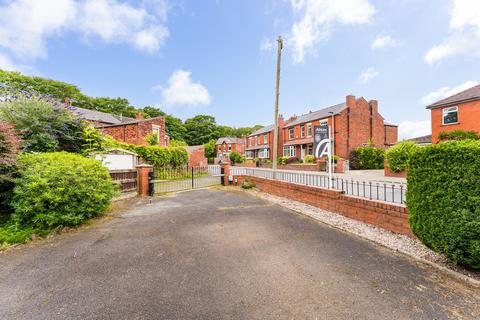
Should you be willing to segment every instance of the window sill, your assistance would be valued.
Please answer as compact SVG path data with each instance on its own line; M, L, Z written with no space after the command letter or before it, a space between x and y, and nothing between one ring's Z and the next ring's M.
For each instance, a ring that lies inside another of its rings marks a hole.
M442 127L454 125L458 125L461 123L459 122L454 122L456 123L443 124L441 125Z

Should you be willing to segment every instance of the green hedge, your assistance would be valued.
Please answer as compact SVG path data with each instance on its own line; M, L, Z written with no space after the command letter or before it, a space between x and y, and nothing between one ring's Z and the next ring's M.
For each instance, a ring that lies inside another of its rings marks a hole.
M137 153L141 157L147 161L152 165L156 167L167 167L176 168L188 165L188 154L184 147L172 147L152 146L136 145L124 143L119 142L111 140L106 149L116 147L131 151Z
M364 147L359 147L352 151L350 155L350 165L351 169L384 169L384 163L385 153L384 149L371 146L366 146Z
M398 144L387 149L385 153L385 157L387 160L389 169L394 172L399 172L407 170L407 163L409 158L412 153L417 147L415 143L411 141L405 141Z
M116 194L113 182L107 168L103 167L100 161L93 160L79 155L63 152L54 153L24 154L20 156L18 162L19 176L15 181L14 194L12 204L15 212L12 216L13 221L22 225L30 225L38 227L72 226L79 224L106 211L112 198Z
M467 141L451 141L439 144L418 148L412 153L408 166L407 179L408 183L407 196L410 223L413 231L421 241L434 250L446 254L454 263L476 269L480 269L480 141L465 140Z
M474 140L479 140L480 138L480 137L477 132L473 131L455 130L451 130L453 131L447 132L443 131L439 133L438 138L441 140L465 140L469 139Z

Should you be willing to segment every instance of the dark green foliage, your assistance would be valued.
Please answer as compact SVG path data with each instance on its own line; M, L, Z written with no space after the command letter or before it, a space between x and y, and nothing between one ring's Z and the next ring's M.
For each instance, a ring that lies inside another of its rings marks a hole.
M410 157L411 153L417 148L418 148L414 142L410 141L405 141L389 148L385 153L385 157L387 160L389 169L394 172L399 172L403 171L407 169L407 162Z
M214 116L204 115L198 115L194 117L186 120L185 123L186 132L185 137L185 141L190 145L199 145L204 144L211 140L216 140L220 137L218 129L215 120Z
M371 146L366 146L364 147L360 147L352 151L350 155L350 168L353 169L384 169L384 156L385 152L384 149Z
M454 130L453 131L447 132L443 131L439 133L438 138L441 140L465 140L469 139L474 140L479 140L480 138L479 134L478 133L474 131Z
M245 159L238 151L234 151L230 153L230 160L232 164L238 163L242 163L246 160Z
M282 156L284 157L281 157L277 158L277 164L282 165L286 164L288 159L290 158L286 157Z
M169 114L165 115L165 121L166 131L167 133L170 137L170 139L181 141L186 141L186 134L187 130L184 124L181 119L180 119Z
M172 147L176 147L187 146L187 143L185 141L179 140L172 140L172 138L169 142L169 146Z
M28 152L38 152L65 151L81 153L84 143L83 136L84 124L77 119L65 108L61 104L57 105L47 100L37 96L29 96L19 95L17 99L1 103L0 106L0 119L12 125L24 142L24 150Z
M65 152L57 152L53 153L27 154L21 155L18 161L19 175L15 182L14 195L12 205L16 212L12 215L13 221L21 225L29 225L37 227L74 226L82 223L89 219L105 212L109 205L112 198L116 194L113 181L110 176L108 169L102 166L101 162L78 155Z
M480 145L480 141L453 141L417 148L411 155L408 165L407 179L408 183L407 196L407 204L409 211L409 218L412 229L422 242L434 250L446 254L454 263L476 269L480 269Z

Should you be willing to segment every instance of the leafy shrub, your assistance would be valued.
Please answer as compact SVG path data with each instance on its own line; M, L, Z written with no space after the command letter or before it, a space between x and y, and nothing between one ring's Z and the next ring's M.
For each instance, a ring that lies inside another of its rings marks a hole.
M9 208L9 202L11 198L13 187L13 181L16 171L15 167L17 155L20 149L20 139L14 134L13 127L5 123L0 122L0 212L5 211Z
M270 165L272 164L272 160L271 160L267 158L263 159L261 161L262 164Z
M455 263L475 269L480 269L480 160L480 141L467 141L453 141L417 148L411 155L408 165L407 179L408 183L407 196L407 204L409 211L409 220L413 231L425 245L436 251L444 253Z
M230 160L232 164L238 163L242 163L246 160L245 159L239 152L235 151L232 151L230 155Z
M315 157L311 155L307 155L304 160L305 163L314 163L315 161Z
M145 138L148 144L152 146L154 146L158 145L159 141L158 140L158 136L151 133L149 133Z
M350 157L350 167L353 169L384 169L384 156L385 152L382 148L378 148L371 146L366 146L357 148L351 152Z
M215 152L216 140L210 140L210 141L205 144L204 143L205 157L210 158L214 158L215 156Z
M387 160L389 169L394 172L400 172L406 170L407 164L409 158L412 153L417 147L415 143L411 141L405 141L398 144L387 149L385 153L385 157Z
M454 130L453 131L447 132L443 131L439 133L438 138L441 140L465 140L469 139L474 140L479 140L480 138L479 134L478 133L474 131Z
M93 153L103 151L106 149L106 145L105 138L97 129L90 125L84 125L83 136L82 154L86 156L90 155Z
M42 152L65 151L81 153L84 144L83 135L84 125L80 120L75 118L72 113L61 104L50 101L40 97L22 95L20 94L17 98L0 104L0 119L11 124L24 142L24 150L28 152Z
M101 162L66 152L56 153L24 154L19 157L18 165L19 169L19 176L15 181L14 196L11 204L16 211L12 216L14 222L24 225L32 225L38 227L73 226L81 223L88 219L103 213L108 207L112 198L116 194L113 182L107 169L101 165Z
M242 184L241 187L244 189L251 189L255 187L255 183L248 178L245 178L245 179Z
M282 165L286 164L286 163L288 159L287 157L281 157L277 158L277 164Z
M285 164L289 164L298 163L301 161L296 157L289 157L291 158L287 158L285 162Z

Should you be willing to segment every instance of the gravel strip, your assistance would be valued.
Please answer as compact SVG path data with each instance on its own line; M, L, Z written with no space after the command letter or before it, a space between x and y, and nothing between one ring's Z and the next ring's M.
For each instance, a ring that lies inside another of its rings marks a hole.
M435 252L424 245L417 239L413 239L407 236L398 234L355 220L348 218L338 214L296 201L268 194L255 189L243 191L270 202L287 208L291 210L310 217L321 222L339 229L359 236L401 253L434 265L442 269L453 271L471 279L464 279L476 285L480 285L480 272L473 272L452 264L446 256Z

